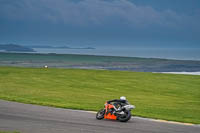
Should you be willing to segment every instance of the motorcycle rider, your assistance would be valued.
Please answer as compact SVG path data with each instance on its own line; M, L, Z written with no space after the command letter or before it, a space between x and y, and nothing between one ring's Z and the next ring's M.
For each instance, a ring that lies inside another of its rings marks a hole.
M108 113L110 112L111 114L117 112L117 111L121 111L121 107L124 105L126 105L130 103L127 101L125 96L121 96L120 99L116 99L108 101L107 102L108 104L113 103L112 105L114 105L114 110L109 110Z

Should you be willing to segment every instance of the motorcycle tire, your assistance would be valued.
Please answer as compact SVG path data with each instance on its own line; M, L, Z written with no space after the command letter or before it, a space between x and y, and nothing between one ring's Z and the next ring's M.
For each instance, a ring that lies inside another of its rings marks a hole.
M100 120L104 118L105 110L106 109L101 109L101 110L97 112L96 117L96 119Z
M119 115L117 119L121 122L126 122L131 119L131 112L129 111L125 111L123 112L127 114L126 115L120 116Z

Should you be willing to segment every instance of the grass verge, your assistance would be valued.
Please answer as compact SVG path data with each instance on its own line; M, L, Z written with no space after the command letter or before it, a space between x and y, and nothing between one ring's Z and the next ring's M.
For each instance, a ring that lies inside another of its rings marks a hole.
M66 69L60 69L52 68L48 69L40 68L28 68L6 67L0 67L0 98L2 99L27 103L50 106L86 110L92 110L96 111L102 108L106 100L118 98L123 95L126 96L130 103L136 105L136 109L132 113L138 116L162 119L190 123L200 123L200 76L190 75L178 75L170 74L148 73L138 72L118 71L96 70Z

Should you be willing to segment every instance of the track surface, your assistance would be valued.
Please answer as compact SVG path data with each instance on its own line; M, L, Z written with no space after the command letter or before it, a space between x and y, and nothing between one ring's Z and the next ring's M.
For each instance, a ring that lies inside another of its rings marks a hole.
M56 108L48 107L33 105L11 102L0 100L0 131L20 131L20 133L200 133L200 126L194 125L193 126L177 124L173 124L161 122L157 122L149 120L145 120L138 118L132 118L128 123L123 123L115 121L107 120L95 120L95 114L93 113L82 111L77 111L73 110Z

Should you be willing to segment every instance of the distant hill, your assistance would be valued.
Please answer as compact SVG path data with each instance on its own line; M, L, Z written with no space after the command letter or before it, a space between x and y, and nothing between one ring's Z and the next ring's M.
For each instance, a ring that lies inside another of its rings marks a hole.
M31 48L27 47L16 44L0 44L0 51L15 52L36 52Z
M55 49L53 48L62 49L96 49L93 47L76 47L62 46L45 46L37 45L28 46L31 48L50 48Z

